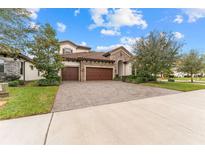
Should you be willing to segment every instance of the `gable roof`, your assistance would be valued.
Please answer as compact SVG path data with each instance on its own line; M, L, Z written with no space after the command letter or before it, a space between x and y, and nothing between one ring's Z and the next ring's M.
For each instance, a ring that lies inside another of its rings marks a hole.
M120 49L121 49L127 53L128 55L133 56L132 53L130 53L124 46L120 46L116 48L115 48L110 51L107 52L103 55L107 57L108 56L110 56L110 54Z
M73 44L72 45L77 47L77 49L86 49L90 50L91 48L86 46L78 45L73 42L69 40L63 40L65 41L60 41L60 44L67 43Z

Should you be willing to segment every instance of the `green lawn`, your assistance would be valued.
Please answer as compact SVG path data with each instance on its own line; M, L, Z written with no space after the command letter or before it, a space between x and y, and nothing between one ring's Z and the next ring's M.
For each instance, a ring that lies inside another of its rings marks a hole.
M180 80L191 81L191 78L187 78L183 77L181 78L173 78L176 80ZM205 81L205 77L201 78L194 78L194 81Z
M27 86L21 87L9 87L9 90L10 96L8 100L7 104L2 107L0 107L0 119L4 119L15 118L24 116L28 116L38 114L46 113L50 112L53 104L56 93L58 89L58 87L57 86L45 87L39 87L35 86L32 84L28 84Z
M147 83L143 83L143 85L148 86L158 87L163 88L175 90L187 92L185 91L191 91L196 90L205 89L205 85L196 84L192 83L188 83L174 82L151 82Z

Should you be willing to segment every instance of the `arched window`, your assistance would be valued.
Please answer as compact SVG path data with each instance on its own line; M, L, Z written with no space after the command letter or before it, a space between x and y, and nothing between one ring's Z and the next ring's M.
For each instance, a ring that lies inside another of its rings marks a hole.
M73 53L73 50L70 48L63 48L63 54Z

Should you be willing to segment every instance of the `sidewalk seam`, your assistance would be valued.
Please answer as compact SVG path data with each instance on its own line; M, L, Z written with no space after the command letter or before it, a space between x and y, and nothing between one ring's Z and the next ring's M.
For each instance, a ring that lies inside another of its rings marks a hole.
M48 135L50 127L53 117L54 113L52 113L51 116L48 126L45 136L44 143L45 146L46 144Z

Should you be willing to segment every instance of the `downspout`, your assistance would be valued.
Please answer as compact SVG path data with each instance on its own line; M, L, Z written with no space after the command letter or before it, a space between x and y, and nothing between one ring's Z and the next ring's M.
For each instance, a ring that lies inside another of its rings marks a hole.
M23 79L25 82L25 71L26 73L25 68L25 60L23 63Z

